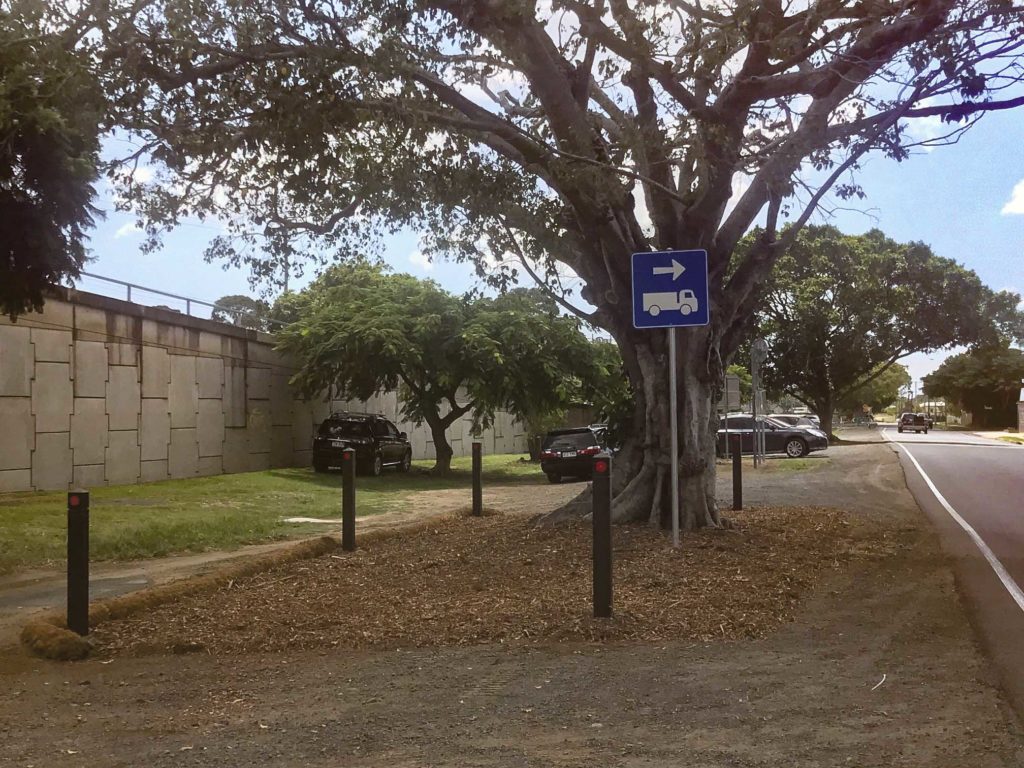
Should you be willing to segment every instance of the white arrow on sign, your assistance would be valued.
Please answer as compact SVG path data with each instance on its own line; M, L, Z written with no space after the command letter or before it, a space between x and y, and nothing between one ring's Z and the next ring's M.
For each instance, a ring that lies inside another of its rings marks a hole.
M678 279L685 271L685 267L673 258L671 267L653 267L653 275L672 274L674 280Z

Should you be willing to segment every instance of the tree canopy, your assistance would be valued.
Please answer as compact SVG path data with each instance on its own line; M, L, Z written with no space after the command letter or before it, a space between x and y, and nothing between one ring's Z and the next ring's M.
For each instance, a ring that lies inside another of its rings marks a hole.
M560 316L554 303L540 291L517 289L496 298L451 295L433 282L402 274L386 274L376 267L361 263L331 267L304 292L284 296L277 310L291 322L278 332L280 349L294 356L300 368L292 380L308 395L363 400L382 390L399 390L405 418L430 427L440 473L448 470L452 452L444 431L459 419L470 417L478 428L490 424L497 409L505 409L525 421L565 408L579 393L583 381L594 377L593 349L574 318Z
M245 295L236 294L221 297L215 302L216 306L211 313L211 319L258 331L270 331L271 307L268 302Z
M687 2L475 0L272 0L189 2L182 0L113 0L104 6L105 79L116 121L137 136L159 173L148 186L124 174L124 189L157 231L189 215L217 215L229 222L230 234L215 244L214 253L258 267L266 262L256 244L289 261L311 241L318 255L364 254L378 236L405 225L420 231L424 249L474 261L482 276L503 287L525 271L568 304L564 276L582 280L581 295L597 309L585 315L617 341L635 398L628 438L615 460L615 519L647 519L666 482L678 483L687 527L718 524L714 475L714 405L725 367L747 333L763 282L821 201L863 193L850 175L869 152L902 159L919 143L907 129L911 120L939 117L947 130L928 144L951 142L982 113L1016 106L1024 10L1010 0L937 0L919 3L836 0L808 4L742 1L711 6ZM712 323L679 333L680 455L670 456L664 336L633 328L629 304L629 257L632 252L683 247L708 249ZM766 224L756 243L736 254L736 245L756 220Z
M938 257L923 243L899 244L875 229L859 236L845 235L832 226L807 226L781 259L767 286L765 301L759 315L761 330L771 349L763 370L766 387L794 395L818 413L824 430L830 430L832 410L856 393L872 387L896 361L913 353L957 345L989 344L1014 337L1020 330L1019 295L1009 292L993 292L972 272L949 259Z
M6 3L0 10L0 311L14 318L21 313L42 307L44 289L78 273L86 258L85 235L96 213L91 204L98 172L99 136L104 100L96 82L80 52L73 50L80 31L74 20L35 1Z
M876 369L868 377L867 383L854 389L836 401L835 410L849 414L856 415L861 413L866 405L874 414L883 411L898 400L901 391L913 381L906 367L897 363L880 370Z
M943 397L958 404L962 409L971 412L975 426L997 428L1016 425L1016 406L1024 377L1024 351L1008 346L989 346L950 357L934 372L923 377L924 392L931 397Z

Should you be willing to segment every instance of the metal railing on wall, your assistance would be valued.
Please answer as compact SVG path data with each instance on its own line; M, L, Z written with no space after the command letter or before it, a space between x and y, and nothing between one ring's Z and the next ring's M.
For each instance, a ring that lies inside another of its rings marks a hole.
M101 281L124 288L124 297L126 301L139 304L139 294L150 294L183 302L185 308L184 312L187 316L204 317L210 320L214 311L219 310L228 316L238 318L238 309L199 299L176 294L118 279L82 271L79 276ZM268 328L284 326L284 322L268 318L266 320ZM193 309L198 306L209 310L205 315L193 314ZM180 311L166 306L149 304L149 306L160 306L176 311ZM235 325L242 325L236 322Z

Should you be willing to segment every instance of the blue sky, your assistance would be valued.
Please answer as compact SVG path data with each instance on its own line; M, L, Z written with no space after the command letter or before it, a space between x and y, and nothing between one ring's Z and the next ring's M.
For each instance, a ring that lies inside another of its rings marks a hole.
M855 204L859 211L842 211L831 221L843 231L856 234L876 226L897 241L924 241L939 255L953 258L974 270L991 288L1024 291L1024 111L989 114L955 145L920 153L902 163L872 157L858 177L868 197ZM105 186L97 205L108 214L94 229L90 242L93 259L86 271L210 302L229 293L251 293L245 272L205 263L201 253L206 242L220 231L214 222L185 224L166 237L162 251L145 255L140 249L142 234L135 230L133 216L114 212L110 190ZM450 290L460 292L478 283L470 265L444 262L429 264L418 252L415 232L392 238L385 259L398 270L431 277ZM914 355L906 360L915 381L938 366L950 352ZM78 285L82 289L123 298L125 289L86 278ZM173 300L135 292L133 299L142 303L177 305Z

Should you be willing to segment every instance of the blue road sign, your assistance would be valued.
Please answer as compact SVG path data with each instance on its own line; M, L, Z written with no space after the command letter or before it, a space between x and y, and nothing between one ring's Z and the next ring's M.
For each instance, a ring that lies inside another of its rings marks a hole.
M709 321L709 300L707 254L706 250L687 250L633 253L632 259L633 320L635 328L652 328L698 326L707 325Z

